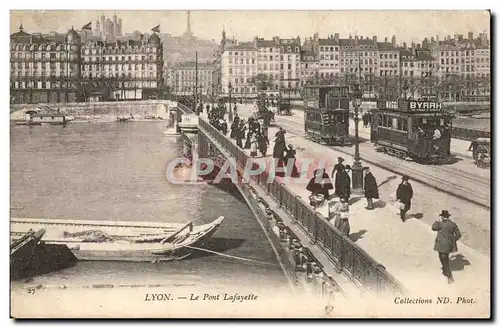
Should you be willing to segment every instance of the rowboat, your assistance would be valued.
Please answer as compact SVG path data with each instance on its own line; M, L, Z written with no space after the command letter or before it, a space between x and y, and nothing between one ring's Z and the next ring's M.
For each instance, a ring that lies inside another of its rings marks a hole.
M143 222L122 222L100 221L25 219L11 219L11 238L22 236L25 230L37 227L47 231L41 239L47 244L65 244L78 260L87 261L140 261L155 262L184 259L188 257L198 248L202 247L218 229L225 217L221 216L211 223L195 226L190 222L181 226Z

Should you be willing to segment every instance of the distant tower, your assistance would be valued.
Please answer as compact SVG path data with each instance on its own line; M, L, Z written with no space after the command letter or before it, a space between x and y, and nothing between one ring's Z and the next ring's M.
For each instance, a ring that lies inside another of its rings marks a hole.
M223 26L222 36L221 45L221 46L223 50L225 49L226 41L226 36L225 27Z
M193 34L191 30L191 23L190 10L188 10L187 13L187 25L186 30L184 34L184 37L187 38L192 38L193 36Z

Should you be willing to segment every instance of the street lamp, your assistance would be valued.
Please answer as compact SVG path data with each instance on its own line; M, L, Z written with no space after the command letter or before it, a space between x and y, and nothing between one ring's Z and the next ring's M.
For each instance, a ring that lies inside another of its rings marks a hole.
M353 105L355 109L354 117L355 129L355 147L354 162L352 168L352 186L353 192L361 192L363 188L363 169L362 165L360 161L359 146L359 135L358 131L359 115L358 117L360 107L362 102L362 92L360 88L359 84L353 84L353 91L351 95L353 100L352 101Z
M232 122L232 118L231 101L232 88L231 80L228 85L229 99L229 105L228 118L229 122Z

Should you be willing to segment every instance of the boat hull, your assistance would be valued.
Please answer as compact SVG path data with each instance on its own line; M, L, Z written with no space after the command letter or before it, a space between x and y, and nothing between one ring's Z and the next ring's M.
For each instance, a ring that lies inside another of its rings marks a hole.
M46 243L53 244L66 245L78 261L117 261L140 262L159 262L186 259L196 251L190 247L202 247L211 237L217 230L225 217L221 217L208 224L193 227L193 231L180 233L173 242L168 242L164 243L158 242L128 242L124 240L120 240L116 242L84 242L80 240L65 240L61 238L57 240L47 240Z
M45 231L43 229L36 232L29 232L22 237L18 242L11 246L10 263L10 273L12 279L17 279L23 277L28 269L32 258L35 253L36 248Z

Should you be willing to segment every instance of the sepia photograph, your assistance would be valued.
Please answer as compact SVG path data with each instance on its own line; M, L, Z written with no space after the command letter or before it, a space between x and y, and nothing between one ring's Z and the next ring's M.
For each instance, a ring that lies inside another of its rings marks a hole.
M276 10L111 10L9 10L9 51L10 142L9 158L10 212L10 315L11 319L57 318L188 318L303 318L326 319L365 318L490 318L492 297L491 126L491 12L487 10L289 10Z

